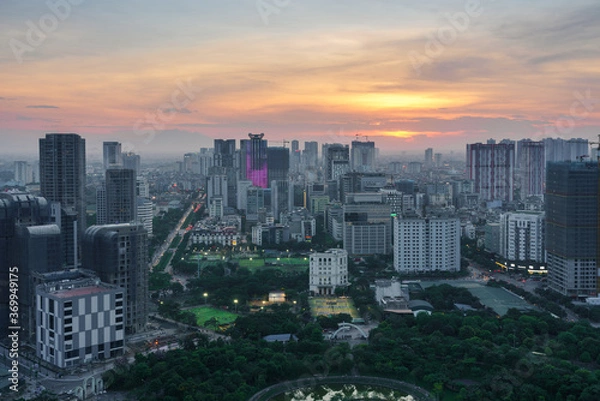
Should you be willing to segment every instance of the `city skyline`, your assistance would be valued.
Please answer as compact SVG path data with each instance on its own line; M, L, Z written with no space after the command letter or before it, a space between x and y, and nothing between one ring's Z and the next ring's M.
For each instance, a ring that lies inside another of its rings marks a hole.
M36 140L48 132L74 132L87 139L90 154L101 154L102 141L120 141L124 150L143 154L175 154L202 147L211 147L214 139L242 138L249 132L264 132L270 143L287 140L351 143L357 136L374 141L384 154L403 151L415 152L434 144L435 150L464 152L466 143L485 142L487 138L509 139L553 137L595 139L600 130L599 104L598 44L600 5L588 0L544 2L489 1L406 3L351 1L324 4L316 1L223 1L207 4L179 0L175 5L152 1L106 1L101 4L71 0L35 3L8 1L0 4L0 29L5 39L0 49L0 138L5 152L34 152Z

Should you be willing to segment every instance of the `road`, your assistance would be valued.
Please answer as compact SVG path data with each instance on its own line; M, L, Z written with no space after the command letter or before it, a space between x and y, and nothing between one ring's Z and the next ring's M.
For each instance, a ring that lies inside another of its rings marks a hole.
M151 264L153 269L160 261L165 252L171 247L173 241L178 234L181 235L186 232L182 227L184 223L190 214L194 209L194 201L186 211L180 220L177 225L171 232L163 243L155 252L153 256Z

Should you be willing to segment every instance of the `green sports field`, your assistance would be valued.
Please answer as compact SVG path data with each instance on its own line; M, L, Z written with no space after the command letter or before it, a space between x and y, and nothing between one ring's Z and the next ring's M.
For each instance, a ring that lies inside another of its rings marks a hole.
M278 258L256 258L238 259L238 262L241 267L247 268L252 271L261 269L272 268L277 268L283 270L303 271L309 268L309 262L308 258L300 257L282 257Z
M204 323L214 317L217 321L219 325L228 324L234 322L238 316L237 314L227 311L206 306L199 306L188 310L196 315L198 325L204 328Z

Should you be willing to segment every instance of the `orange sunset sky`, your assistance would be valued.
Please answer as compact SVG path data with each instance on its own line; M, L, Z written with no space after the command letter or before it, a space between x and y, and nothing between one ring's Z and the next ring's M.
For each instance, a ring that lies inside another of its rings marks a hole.
M375 141L384 155L433 147L436 152L464 152L466 143L505 138L581 137L595 140L600 132L600 4L597 0L541 1L446 0L422 1L396 0L165 0L55 0L43 1L1 0L0 5L0 153L37 153L37 140L47 132L75 132L86 138L89 154L100 153L102 140L119 140L126 149L142 154L179 154L212 146L213 138L245 138L248 132L263 132L271 144L290 140L349 143L357 134Z

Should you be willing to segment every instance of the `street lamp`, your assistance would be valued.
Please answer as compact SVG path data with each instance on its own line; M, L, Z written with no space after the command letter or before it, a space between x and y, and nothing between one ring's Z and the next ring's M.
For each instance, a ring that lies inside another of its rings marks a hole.
M234 299L235 311L237 314L237 308L238 300L236 299Z
M204 301L205 306L207 302L208 293L204 292L206 293L203 293Z

